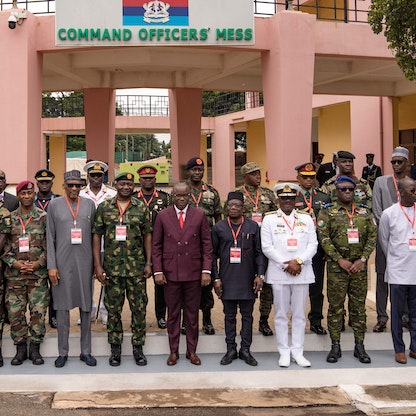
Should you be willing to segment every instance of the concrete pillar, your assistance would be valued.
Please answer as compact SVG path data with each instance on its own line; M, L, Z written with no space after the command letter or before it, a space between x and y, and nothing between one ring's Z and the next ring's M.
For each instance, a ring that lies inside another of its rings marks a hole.
M8 29L8 19L11 10L0 12L0 26L4 28L1 32L0 53L2 60L0 67L1 74L0 85L0 126L0 142L3 149L13 149L10 153L2 155L0 169L5 171L9 183L14 184L26 179L32 179L35 172L42 167L41 164L46 158L41 156L44 149L41 145L40 133L41 127L42 101L42 55L36 51L36 37L37 17L27 12L27 18L13 30Z
M201 130L202 94L202 89L177 88L169 91L170 124L171 136L172 172L173 180L176 181L183 179L181 170L190 157L201 156L206 163L206 156L201 154L200 144Z
M229 118L225 117L217 117L215 120L215 125L214 132L211 136L212 148L212 182L214 186L219 192L221 199L225 200L229 192L235 189L235 177L234 130L234 125L229 123Z
M55 178L53 186L53 192L62 195L62 185L64 181L63 175L66 170L66 135L49 135L49 154L50 160L49 169L55 174Z
M315 30L316 16L305 13L292 11L281 11L270 18L269 44L270 50L262 53L263 81L267 159L267 168L270 180L294 180L296 176L294 169L287 169L287 166L294 166L310 159L311 148L312 104L314 70L315 48Z
M84 90L84 109L85 119L86 141L87 159L100 160L109 164L109 180L114 180L114 164L115 142L115 119L116 115L115 94L115 90L110 88L93 88Z

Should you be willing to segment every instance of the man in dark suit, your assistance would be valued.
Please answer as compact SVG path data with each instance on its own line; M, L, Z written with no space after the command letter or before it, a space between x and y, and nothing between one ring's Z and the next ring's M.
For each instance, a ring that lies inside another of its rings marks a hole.
M201 287L206 287L211 283L212 247L209 224L203 211L189 205L190 189L186 183L177 183L172 190L172 200L174 205L159 212L155 224L153 234L152 258L155 283L165 285L164 293L168 310L167 327L170 349L170 354L167 361L167 366L174 366L179 358L179 347L181 307L183 307L186 328L187 358L195 365L200 365L201 361L196 353L198 338L198 313L201 294Z
M383 175L382 174L381 167L374 164L374 159L375 155L372 153L367 153L366 156L366 160L367 166L363 167L362 174L362 179L363 179L367 180L371 188L372 189L373 189L376 178Z
M318 182L320 187L321 186L327 181L337 174L336 169L337 154L335 151L333 154L333 158L332 162L321 164L317 172L316 179Z
M15 210L19 207L19 202L16 196L13 195L7 192L5 192L7 185L6 175L5 175L4 171L0 170L0 201L2 201L5 208L11 212Z

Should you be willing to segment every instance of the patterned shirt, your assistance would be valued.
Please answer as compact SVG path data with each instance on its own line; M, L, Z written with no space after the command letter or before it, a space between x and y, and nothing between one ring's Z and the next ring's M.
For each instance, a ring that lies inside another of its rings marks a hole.
M8 265L5 274L8 278L19 275L19 270L13 268L13 264L17 261L22 260L35 261L39 263L41 267L33 273L34 275L41 278L46 278L48 274L46 266L46 221L47 215L45 211L34 206L30 214L22 214L20 207L11 213L11 232L6 243L2 260ZM27 237L29 242L28 252L19 252L19 240L23 235ZM25 227L25 234L23 234L23 224Z

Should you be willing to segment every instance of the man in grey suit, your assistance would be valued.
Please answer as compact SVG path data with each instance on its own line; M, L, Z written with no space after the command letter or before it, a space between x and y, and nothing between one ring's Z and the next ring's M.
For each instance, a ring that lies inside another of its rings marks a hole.
M397 182L401 179L405 178L408 164L409 153L406 148L399 146L393 150L391 160L393 171L393 175L386 175L378 177L375 182L373 190L372 211L378 224L383 211L399 201L400 197ZM379 333L385 330L388 319L387 311L388 285L385 281L386 258L378 241L377 243L376 250L376 259L375 263L377 276L376 291L376 300L377 322L373 329L373 332Z
M180 315L183 306L186 329L187 357L193 365L200 365L201 361L196 352L198 340L198 313L202 287L206 287L211 284L212 251L211 234L207 218L202 210L189 205L190 189L186 183L177 183L172 190L172 200L174 205L159 212L154 226L152 246L152 258L155 283L165 285L164 291L166 304L168 308L167 327L170 350L167 365L174 366L179 358Z
M57 324L59 357L55 360L55 367L59 368L64 366L68 358L69 344L68 340L69 336L70 318L69 311L74 308L80 308L81 324L81 352L80 359L90 366L96 366L96 360L91 354L91 326L93 262L92 245L92 227L94 220L95 206L93 201L79 196L82 184L80 171L72 170L64 174L64 186L65 196L53 199L49 205L47 220L47 264L49 278L52 284L52 290L54 302L54 308L57 312Z
M4 171L0 170L0 201L2 201L5 208L9 210L11 212L15 210L19 207L19 202L17 197L5 191L7 184L6 176Z

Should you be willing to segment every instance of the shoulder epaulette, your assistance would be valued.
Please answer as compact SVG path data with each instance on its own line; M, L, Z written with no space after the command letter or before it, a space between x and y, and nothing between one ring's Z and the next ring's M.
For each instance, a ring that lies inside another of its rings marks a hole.
M325 204L321 207L324 209L325 209L329 208L333 206L333 203L329 203Z
M367 205L363 203L362 203L358 206L361 208L365 208L370 210L371 208Z
M266 216L271 214L275 214L278 212L276 211L270 211L264 214Z

